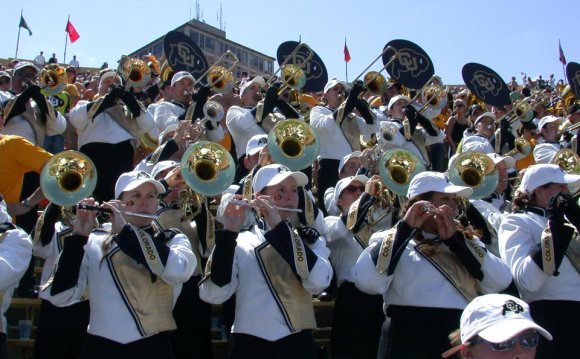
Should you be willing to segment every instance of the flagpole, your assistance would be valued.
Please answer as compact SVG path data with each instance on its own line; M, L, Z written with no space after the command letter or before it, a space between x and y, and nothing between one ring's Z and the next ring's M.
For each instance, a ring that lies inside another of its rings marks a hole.
M563 73L564 76L563 77L566 85L567 83L568 85L566 71L565 66L566 65L562 63Z
M345 78L347 84L348 82L348 60L347 62L345 58ZM346 46L346 36L345 38L345 48Z
M19 44L20 32L21 28L19 23L17 39L16 49L15 54L15 59L19 58L18 57L17 55L18 53ZM23 15L23 9L21 9L21 18L19 19L22 19Z
M63 64L66 64L66 56L68 40L68 31L65 31L65 45L63 59ZM67 26L66 30L68 30L68 25L70 20L70 16L69 14L67 21Z

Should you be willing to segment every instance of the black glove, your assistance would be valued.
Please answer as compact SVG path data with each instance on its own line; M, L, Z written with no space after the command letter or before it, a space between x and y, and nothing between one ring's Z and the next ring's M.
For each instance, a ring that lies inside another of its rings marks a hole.
M99 114L103 112L107 109L112 107L116 105L116 100L121 98L125 92L123 88L119 86L114 86L110 91L104 98L100 106L93 117L96 118ZM87 111L90 111L90 108L95 104L93 103L87 107Z
M437 128L435 126L432 122L421 114L410 104L404 107L404 111L411 124L412 132L413 132L417 124L421 124L421 125L427 132L431 136L437 136L438 134Z
M356 108L364 119L366 123L370 125L374 123L375 116L372 112L369 105L365 100L361 99L357 99L355 106Z
M301 226L295 229L297 230L297 231L300 236L303 240L305 242L312 244L316 242L316 241L320 236L320 234L315 228L307 226Z
M570 144L572 140L573 136L573 134L569 131L564 131L562 135L563 141L563 142L567 142L565 143ZM569 145L568 148L570 147Z
M559 223L564 223L564 217L568 201L565 197L565 195L561 192L556 195L552 196L549 202L547 209L547 218L552 221Z
M141 113L141 109L139 104L135 96L132 92L127 91L123 91L123 92L120 97L127 107L132 114L134 118L137 118Z
M31 98L39 96L42 96L41 92L39 87L35 85L29 85L23 92L19 94L13 99L14 103L13 107L9 114L5 114L6 116L6 122L12 118L21 114L26 111L26 105Z
M347 115L351 113L356 105L359 99L359 95L363 92L364 92L364 88L362 82L358 81L353 84L353 85L347 97L346 104L345 102L344 114Z
M263 104L262 117L258 120L260 121L266 117L266 116L272 112L275 107L278 97L278 93L282 84L281 82L276 82L270 86L266 92ZM255 117L257 113L257 106L251 111Z
M571 196L570 194L560 193L561 197L565 204L565 208L564 213L569 222L576 227L579 232L580 230L580 207L577 200L579 198Z
M298 111L292 106L287 102L279 98L276 101L275 105L280 111L284 116L285 118L290 119L295 119L300 118L300 115Z
M510 149L512 149L514 145L515 139L515 137L512 132L510 122L505 118L500 121L500 131L501 139L500 148L502 148L507 144Z
M195 106L193 116L193 121L204 118L203 109L205 104L211 95L211 88L208 86L203 86L199 88L196 94ZM207 121L206 124L211 121ZM213 129L213 125L212 127L211 129Z

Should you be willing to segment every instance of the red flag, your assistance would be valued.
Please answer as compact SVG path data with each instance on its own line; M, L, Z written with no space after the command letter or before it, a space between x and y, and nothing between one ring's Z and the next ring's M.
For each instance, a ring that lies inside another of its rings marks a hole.
M65 31L68 33L69 37L71 43L73 43L79 39L81 37L80 36L77 31L73 25L69 20L67 23Z
M345 39L344 50L344 60L345 62L349 62L351 59L351 58Z
M559 61L564 65L566 65L566 59L562 49L560 39L559 42Z

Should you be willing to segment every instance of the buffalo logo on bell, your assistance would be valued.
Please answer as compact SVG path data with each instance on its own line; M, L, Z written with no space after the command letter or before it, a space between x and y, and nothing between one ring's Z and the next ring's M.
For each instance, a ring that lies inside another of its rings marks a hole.
M388 72L396 79L400 79L401 73L409 73L414 78L418 77L430 68L430 64L429 59L422 54L408 48L403 48L397 51L397 61L393 61L391 65L391 70L393 70Z
M205 65L202 59L203 54L198 54L196 50L187 43L183 42L178 43L170 45L170 52L168 58L169 63L174 64L182 64L187 67L188 72L203 72L205 69Z
M475 94L479 99L485 100L487 95L486 94L490 93L494 96L498 95L502 89L503 85L503 81L494 74L479 70L473 74L473 79L471 83L474 87L476 93Z

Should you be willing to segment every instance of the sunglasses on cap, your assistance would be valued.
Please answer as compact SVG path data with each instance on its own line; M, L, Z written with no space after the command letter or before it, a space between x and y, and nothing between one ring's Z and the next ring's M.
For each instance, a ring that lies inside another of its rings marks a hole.
M537 347L539 343L539 333L536 331L532 331L512 338L506 341L498 343L493 343L480 338L476 340L471 342L471 346L472 345L483 343L487 344L493 351L501 352L510 350L519 342L522 348L528 349Z

